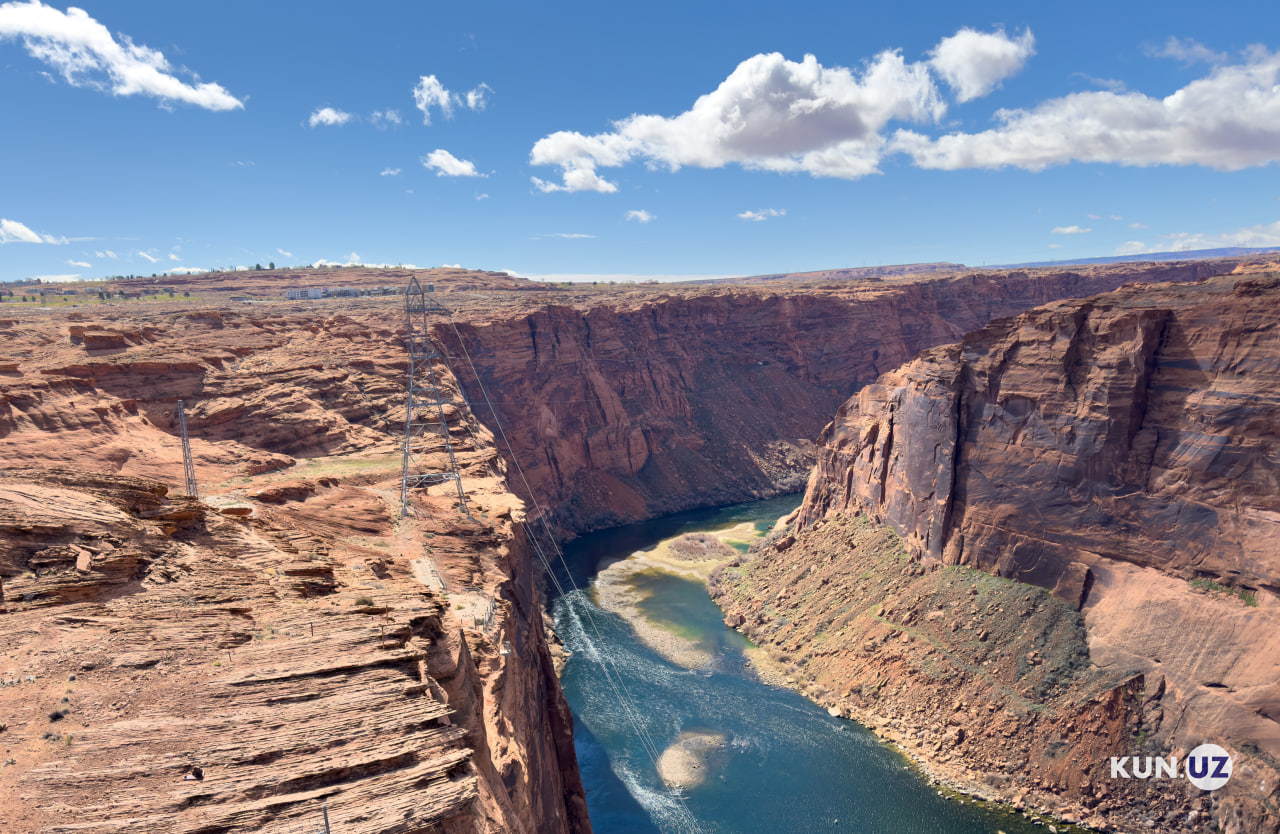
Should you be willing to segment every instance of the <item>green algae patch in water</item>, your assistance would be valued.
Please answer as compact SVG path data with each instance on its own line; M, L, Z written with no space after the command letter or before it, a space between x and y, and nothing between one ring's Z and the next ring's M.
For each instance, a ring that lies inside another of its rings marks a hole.
M705 584L657 570L648 570L632 575L631 582L643 596L637 607L639 614L651 623L665 629L711 653L729 649L741 651L749 644L746 638L723 625L723 614L707 594Z
M612 563L598 573L593 585L594 598L597 605L622 617L630 623L639 639L672 662L694 670L704 667L719 653L728 650L740 652L750 646L749 640L723 626L723 614L705 590L707 578L714 569L735 558L748 545L739 538L756 536L754 523L736 520L711 530L688 533L661 540L657 545L636 550L626 558Z

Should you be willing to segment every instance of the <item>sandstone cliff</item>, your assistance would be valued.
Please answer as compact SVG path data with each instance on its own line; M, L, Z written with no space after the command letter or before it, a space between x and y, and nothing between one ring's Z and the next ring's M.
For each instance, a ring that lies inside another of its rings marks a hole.
M1056 299L1095 294L1131 281L1194 281L1231 269L1235 262L1200 262L1170 265L1131 264L1073 272L1047 270L912 278L880 283L816 283L748 288L664 287L646 291L556 294L534 309L462 320L457 329L441 328L436 335L457 356L464 346L493 401L533 489L570 535L695 507L730 503L800 488L813 461L811 441L849 394L928 347L953 341L988 322ZM460 378L482 420L490 417L468 367L459 358Z
M449 414L474 520L460 513L448 494L419 496L411 517L399 519L399 437L403 424L403 348L394 328L397 299L334 308L159 306L20 315L0 329L11 365L0 376L0 665L0 817L16 831L183 831L316 830L325 804L336 832L586 832L590 829L573 753L571 720L550 663L521 502L509 493L492 438L464 409ZM172 494L182 472L174 408L185 399L202 501Z
M550 667L517 500L484 423L496 424L459 353L466 344L540 501L571 532L687 508L773 493L801 483L813 458L808 442L848 393L928 346L951 341L998 315L1144 278L1193 281L1224 268L1215 264L1138 267L758 288L675 288L450 294L458 327L436 325L475 407L449 413L478 520L459 518L445 495L430 496L408 522L395 518L403 364L398 299L309 304L114 303L61 312L22 312L0 322L0 457L7 471L0 523L1 632L6 765L0 767L0 807L26 831L135 826L142 830L232 830L279 823L312 825L324 801L345 831L498 830L588 831L572 753L571 724ZM183 477L174 406L185 400L203 503L169 495Z
M1010 798L1031 792L1033 801L1131 829L1192 830L1212 824L1230 832L1276 831L1280 749L1280 556L1280 360L1280 279L1249 276L1216 278L1196 285L1134 286L1094 298L1056 303L973 332L958 344L931 350L859 391L828 427L797 525L801 531L725 577L719 594L747 632L794 655L837 705L874 724L890 722L943 772ZM1221 791L1204 795L1186 785L1112 780L1109 756L1185 754L1206 740L1225 746L1236 759L1236 777ZM1069 611L1081 609L1075 657L1045 648L1061 643L1062 625L1038 621L1030 585L1051 591ZM845 529L859 513L902 534L902 562L876 564L877 549ZM964 588L986 575L1010 579L995 598ZM1052 656L1053 685L1038 684L1039 666ZM902 686L868 696L868 686L879 679ZM827 630L818 647L805 642L817 622ZM974 703L987 703L1003 718L992 722Z

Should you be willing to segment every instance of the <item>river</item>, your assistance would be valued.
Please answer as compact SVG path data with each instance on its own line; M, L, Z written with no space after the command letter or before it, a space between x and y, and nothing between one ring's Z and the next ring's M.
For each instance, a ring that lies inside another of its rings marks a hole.
M756 536L799 504L799 495L718 509L695 511L584 536L565 547L565 560L577 590L552 601L556 628L570 653L561 682L575 718L576 747L593 827L597 834L650 834L695 831L740 834L793 832L883 834L1025 834L1048 831L1015 813L983 804L943 797L895 752L858 724L833 717L795 692L761 683L746 658L747 639L722 624L720 613L701 583L655 570L634 575L644 617L696 644L710 661L693 668L673 662L640 639L629 620L596 605L588 588L601 570L678 535L751 524ZM682 739L690 740L695 771L704 781L673 794L659 777L654 759ZM627 703L636 705L629 721Z

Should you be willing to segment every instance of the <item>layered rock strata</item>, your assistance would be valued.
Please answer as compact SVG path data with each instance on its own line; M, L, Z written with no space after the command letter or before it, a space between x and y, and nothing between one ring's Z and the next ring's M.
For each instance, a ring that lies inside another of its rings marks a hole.
M820 283L744 288L667 288L608 295L583 292L577 301L554 296L532 312L473 320L436 332L463 366L460 377L483 420L495 408L533 492L550 508L568 535L696 507L730 503L797 489L803 484L813 460L811 440L849 394L928 347L952 341L990 321L1055 299L1094 294L1133 281L1195 281L1231 268L1235 264L1200 262L1170 265L1127 265L1068 272L1046 270L903 279L892 282ZM493 401L485 403L469 366L459 355L465 351Z
M448 411L477 518L468 523L442 494L428 497L408 522L396 514L404 361L398 299L245 305L141 301L16 314L0 321L0 455L6 470L0 552L3 746L0 805L21 830L93 829L220 830L318 822L317 805L328 804L342 831L587 830L567 713L547 655L518 501L482 422L498 413L531 483L517 482L571 531L780 491L801 482L813 455L805 445L847 393L927 346L955 339L996 315L1146 277L1193 281L1222 267L1193 265L1003 274L764 288L639 288L507 293L495 276L461 276L487 292L449 296L459 326L437 325L476 406ZM183 478L175 408L184 400L203 502L170 495ZM494 400L492 413L459 355L464 344ZM411 814L405 794L425 799Z
M550 662L521 502L510 493L491 436L461 407L447 414L468 494L470 519L446 492L418 495L410 516L400 519L398 432L402 431L404 358L391 302L313 316L289 306L238 311L204 307L102 315L75 327L119 336L109 347L73 337L66 314L26 315L10 323L3 337L16 366L0 379L0 669L0 817L17 832L316 830L326 810L335 832L588 832L590 828L573 752L571 719ZM178 398L186 404L201 500L172 493L183 482L175 410ZM451 377L445 389L459 403Z
M1060 302L986 327L881 377L844 405L823 435L821 453L793 534L725 577L718 594L748 633L794 658L836 707L897 732L913 753L960 780L1009 799L1022 798L1125 829L1277 831L1280 775L1280 550L1280 360L1280 280L1269 276L1220 277L1195 285L1134 286L1090 299ZM1226 788L1206 794L1179 782L1113 779L1110 756L1185 756L1203 741L1220 744L1233 755L1236 771ZM858 515L902 536L902 558L880 565L870 554ZM1070 657L1049 651L1077 609L1080 633ZM1000 577L1001 596L987 598L981 577ZM1063 609L1050 623L1037 618L1052 605ZM1034 603L1037 585L1057 598ZM1036 682L1046 668L1055 675L1051 686Z

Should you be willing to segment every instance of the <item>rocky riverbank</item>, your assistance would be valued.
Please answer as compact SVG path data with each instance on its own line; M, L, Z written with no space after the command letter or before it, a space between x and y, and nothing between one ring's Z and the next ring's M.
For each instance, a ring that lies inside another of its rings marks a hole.
M1280 743L1275 658L1280 656L1276 558L1277 428L1280 278L1230 275L1191 286L1133 286L1102 296L1058 303L990 325L883 376L843 406L823 436L823 448L795 529L713 579L713 592L742 632L788 657L810 695L888 735L939 774L971 789L1122 830L1273 832L1280 830ZM1226 747L1236 767L1231 782L1217 792L1200 791L1183 778L1154 781L1112 776L1110 757L1185 757L1204 741Z

